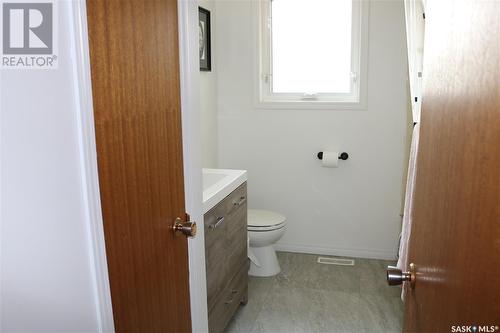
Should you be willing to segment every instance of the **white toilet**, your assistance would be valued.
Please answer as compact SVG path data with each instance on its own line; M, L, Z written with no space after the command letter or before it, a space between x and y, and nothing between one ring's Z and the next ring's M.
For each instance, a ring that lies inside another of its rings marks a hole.
M281 270L273 245L285 234L286 219L283 215L270 211L264 210L248 209L248 233L250 245L249 254L251 261L249 273L250 276L264 277L273 276L279 273Z

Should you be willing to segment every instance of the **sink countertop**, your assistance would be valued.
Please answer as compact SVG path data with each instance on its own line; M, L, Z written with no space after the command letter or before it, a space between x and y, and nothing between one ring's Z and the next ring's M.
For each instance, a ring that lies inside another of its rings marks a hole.
M211 169L203 168L203 212L206 213L224 199L228 195L236 189L247 180L247 170L215 169Z

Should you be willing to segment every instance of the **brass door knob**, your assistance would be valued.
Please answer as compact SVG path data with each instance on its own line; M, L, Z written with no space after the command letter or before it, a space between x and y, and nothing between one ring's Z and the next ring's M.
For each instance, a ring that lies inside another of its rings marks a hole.
M197 232L197 227L196 222L192 222L190 221L186 222L182 222L180 218L176 218L176 219L172 228L173 228L174 233L177 232L181 232L185 235L189 237L195 237Z
M387 281L390 286L396 285L400 285L404 282L410 282L411 286L413 287L415 283L415 268L414 264L410 264L410 270L406 272L404 272L400 269L396 267L392 266L388 266L387 269Z

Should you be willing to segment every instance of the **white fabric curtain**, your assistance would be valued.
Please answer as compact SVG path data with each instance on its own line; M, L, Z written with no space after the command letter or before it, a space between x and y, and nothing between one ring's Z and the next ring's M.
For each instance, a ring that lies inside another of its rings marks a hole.
M418 153L419 139L420 125L418 122L413 129L408 171L406 187L406 192L404 206L402 229L400 242L399 255L397 267L403 271L407 271L410 263L408 261L408 249L411 231L412 223L413 193L414 194L416 175L416 165ZM404 289L401 298L404 300Z

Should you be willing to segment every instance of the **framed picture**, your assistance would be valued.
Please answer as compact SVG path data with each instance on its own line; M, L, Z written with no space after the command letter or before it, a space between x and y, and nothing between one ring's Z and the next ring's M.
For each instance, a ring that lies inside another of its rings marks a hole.
M200 71L211 71L211 47L210 12L202 7L199 7L199 49Z

